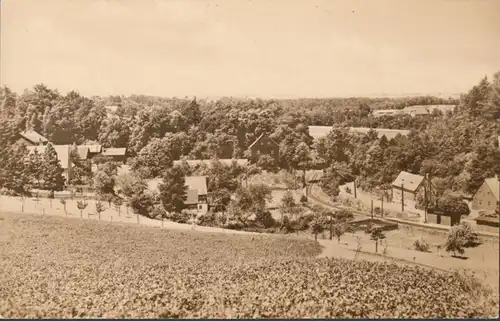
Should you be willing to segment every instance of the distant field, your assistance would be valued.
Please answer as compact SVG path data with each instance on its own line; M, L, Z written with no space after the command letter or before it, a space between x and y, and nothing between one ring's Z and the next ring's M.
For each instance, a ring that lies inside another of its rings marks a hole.
M36 215L0 213L0 314L4 317L325 317L463 317L483 316L492 313L487 307L492 307L481 299L481 287L470 286L468 281L457 276L415 267L326 258L315 258L321 251L318 243L286 237L185 232L105 222Z

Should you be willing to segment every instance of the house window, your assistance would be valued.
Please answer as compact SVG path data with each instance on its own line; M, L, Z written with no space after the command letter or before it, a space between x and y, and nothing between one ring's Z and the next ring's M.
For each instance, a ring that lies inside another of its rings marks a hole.
M202 205L200 205L202 204L198 205L198 209L201 210L202 209Z

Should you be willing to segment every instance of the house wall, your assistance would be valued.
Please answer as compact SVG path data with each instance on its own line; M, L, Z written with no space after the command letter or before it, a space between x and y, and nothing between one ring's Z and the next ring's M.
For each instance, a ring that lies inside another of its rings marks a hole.
M392 202L400 204L401 202L401 188L399 187L392 186ZM416 197L418 193L419 190L415 191L417 192L412 192L405 189L404 192L404 200L409 201L416 201Z
M439 217L435 214L428 213L427 215L427 219L428 223L437 224L438 224L438 218L436 217Z
M478 210L480 209L494 212L498 205L498 204L492 192L486 183L483 183L474 196L472 202L472 209Z
M452 226L456 224L459 224L460 220L460 217L453 217L444 215L429 213L427 215L427 222L430 223L443 225L448 226Z
M272 141L269 137L265 136L264 135L251 149L251 158L252 162L257 162L260 156L263 155L268 155L272 157L277 161L279 160L279 146Z

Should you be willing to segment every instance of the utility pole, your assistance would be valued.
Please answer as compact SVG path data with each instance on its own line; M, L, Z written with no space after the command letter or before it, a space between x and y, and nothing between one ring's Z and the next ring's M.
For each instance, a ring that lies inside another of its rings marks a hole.
M373 220L374 213L372 212L374 211L373 208L373 198L371 201L371 220Z
M402 212L404 212L404 186L403 181L402 179L401 188L401 200L402 208Z
M428 204L428 202L427 189L424 184L424 198L425 204L424 215L424 223L427 223ZM428 176L426 172L425 179L428 180Z
M331 214L330 217L330 234L329 239L332 240L333 238L333 219L332 221L333 216Z
M355 178L353 185L354 183L354 197L357 198L357 189L356 184L356 180Z
M381 216L383 219L384 211L384 194L382 194L381 201Z

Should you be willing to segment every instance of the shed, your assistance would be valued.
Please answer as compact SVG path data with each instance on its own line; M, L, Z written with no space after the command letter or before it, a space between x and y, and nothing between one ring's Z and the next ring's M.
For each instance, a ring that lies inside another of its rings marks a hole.
M426 180L424 176L418 175L403 171L402 170L397 177L393 182L391 187L392 193L392 199L397 202L401 200L403 196L405 200L410 200L414 201L421 188L423 188L424 184Z

